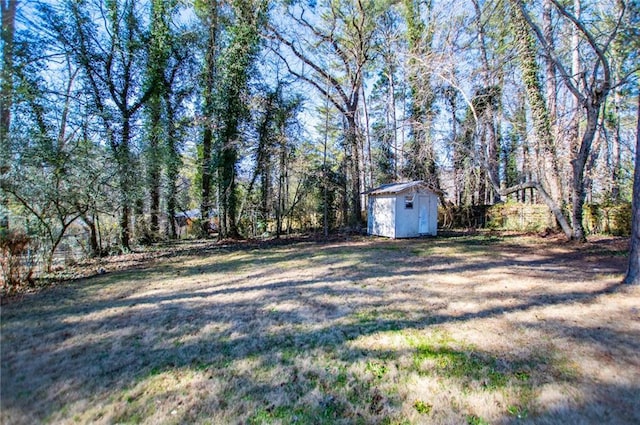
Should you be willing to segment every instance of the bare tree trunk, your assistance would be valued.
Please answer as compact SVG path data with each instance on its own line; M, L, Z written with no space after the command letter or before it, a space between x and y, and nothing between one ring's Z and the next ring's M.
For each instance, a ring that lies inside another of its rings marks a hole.
M371 144L370 127L369 116L364 84L361 87L361 94L362 98L364 121L365 132L366 156L364 151L362 157L363 159L363 174L364 178L362 183L364 190L373 186L373 170L372 153ZM363 145L363 150L365 149Z
M494 112L490 109L488 112L488 117L486 125L487 127L487 145L488 169L489 179L495 182L496 186L500 188L499 156L499 135L496 128ZM489 189L487 194L488 204L493 204L501 201L501 199L499 191Z
M283 232L283 224L285 212L287 192L286 170L286 149L284 145L284 141L282 141L280 146L279 159L278 194L276 213L276 238L279 238Z
M501 202L500 194L498 190L500 186L499 181L499 157L497 143L497 139L493 101L493 94L490 99L486 100L489 104L486 110L484 119L486 123L484 126L486 130L484 139L485 147L482 154L486 155L487 176L491 183L494 190L490 193L490 197L496 202ZM486 45L484 26L486 24L482 20L482 12L480 4L477 0L473 0L474 7L476 12L476 23L481 53L482 71L484 83L484 88L487 89L487 94L491 93L491 89L496 87L490 76L490 67Z
M122 115L123 119L122 139L118 148L118 160L121 203L120 228L120 243L123 250L128 251L131 249L130 244L130 237L131 233L130 226L130 204L132 200L130 198L130 187L129 168L131 164L129 151L130 129L130 119L129 114L123 111Z
M396 108L395 80L395 76L393 72L389 72L389 99L388 100L390 104L389 107L391 114L391 123L392 133L393 171L393 175L394 181L398 179L397 163L398 153L398 138L397 133L398 127L397 123Z
M98 234L96 224L95 215L91 214L87 212L81 216L82 220L87 226L89 230L89 241L88 239L89 247L89 255L92 257L96 257L101 255L98 239Z
M560 205L566 202L566 193L561 164L559 157L560 157L561 147L559 146L560 136L560 131L558 123L558 109L557 105L558 87L557 74L553 60L548 55L544 55L544 62L545 88L546 98L547 120L549 127L549 139L544 142L548 148L547 157L548 166L550 166L553 173L550 183L551 195ZM553 30L552 7L550 0L543 0L543 32L545 40L552 50L555 48L555 35Z
M621 139L620 130L621 126L620 117L620 105L622 101L620 92L617 88L614 93L614 112L613 135L611 142L610 154L611 168L611 196L614 201L618 201L620 197L621 158Z
M568 142L569 140L569 152L571 159L573 180L571 183L572 188L570 194L570 199L571 203L575 208L576 202L576 184L575 180L576 176L575 160L578 153L580 142L580 121L582 113L579 95L575 92L572 97L572 113L569 125ZM579 90L582 83L580 77L582 71L581 66L579 47L580 41L579 29L574 26L572 31L571 40L571 77L575 86ZM575 18L580 20L581 10L581 0L573 0L574 14ZM575 227L575 221L571 223ZM576 219L572 215L572 220Z
M328 214L328 187L327 153L327 149L329 125L329 98L327 94L325 97L325 124L324 128L323 151L323 166L322 170L323 188L323 230L325 239L328 238L329 229ZM330 88L328 85L327 89L327 93L329 93Z
M636 138L635 166L634 175L632 214L632 229L630 241L628 269L623 283L632 284L640 284L640 96L638 96L637 115Z
M583 208L586 194L585 189L585 170L597 128L600 103L596 106L590 105L587 109L587 122L580 146L576 156L572 161L573 176L572 195L572 216L573 232L572 239L579 241L586 241L586 236L583 224Z
M349 224L355 228L362 227L361 208L361 171L359 162L360 152L358 138L358 133L357 124L355 120L355 116L357 111L357 105L346 116L347 127L346 130L346 136L347 144L351 150L350 166L351 170L351 184L350 195L351 211L349 219Z

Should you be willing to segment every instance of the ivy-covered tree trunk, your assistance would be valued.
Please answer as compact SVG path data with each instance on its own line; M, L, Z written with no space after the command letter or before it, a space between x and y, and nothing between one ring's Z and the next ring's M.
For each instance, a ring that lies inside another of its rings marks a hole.
M147 105L147 133L146 162L150 212L150 237L156 239L159 235L159 226L162 166L165 161L162 148L162 140L166 137L164 107L163 102L166 82L165 75L171 44L167 21L169 12L167 8L166 0L153 0L151 7L151 26L149 60L147 75L148 84L156 83L156 89L150 98Z
M357 107L353 106L351 112L346 115L346 135L345 133L346 144L350 150L349 160L351 177L350 200L351 210L349 216L349 224L356 229L362 226L362 220L361 213L362 209L361 196L361 171L359 158L360 158L359 130L355 118ZM357 98L354 104L357 104Z
M613 21L618 23L611 28L608 34L594 33L580 18L580 0L574 0L573 11L557 0L550 0L563 20L571 26L573 33L572 42L574 46L571 68L568 67L554 47L548 43L541 28L529 15L525 4L520 0L511 0L514 7L518 7L524 19L540 43L546 56L552 60L565 86L575 99L575 114L585 113L584 129L581 137L571 136L577 140L571 161L572 175L571 195L572 205L571 239L585 242L586 236L582 220L585 197L585 169L592 152L593 143L598 127L601 108L612 86L612 78L609 55L612 42L618 33L623 16L627 12L624 5L616 12L620 15ZM581 54L576 54L578 42L582 42L591 53L590 62L580 63ZM581 77L576 81L576 74ZM604 44L599 40L607 40ZM578 67L580 72L576 73Z
M536 175L543 187L550 188L549 193L554 203L552 210L561 211L559 207L563 200L559 165L550 123L550 118L543 93L542 85L539 79L540 71L536 56L535 40L520 9L514 8L512 12L512 23L519 45L520 64L522 71L522 76L532 116L534 130L543 153L540 158ZM570 238L572 233L572 229L563 214L555 217L566 236ZM550 169L546 166L550 162Z
M236 213L238 205L236 173L237 174L236 168L238 160L238 155L235 147L231 146L223 148L220 154L219 181L219 187L221 203L220 208L222 211L221 215L223 224L221 227L221 237L239 238Z
M167 208L167 224L168 236L172 239L177 239L177 232L175 218L177 210L177 183L181 162L181 160L178 143L178 136L176 128L176 109L173 103L173 92L171 87L172 83L168 82L166 85L167 89L164 94L164 103L166 106L166 129L167 127L165 144L166 148L166 172L167 186L166 190Z
M238 208L237 177L238 153L240 138L239 126L248 114L248 109L246 104L248 85L259 41L259 32L264 24L266 2L259 0L236 0L230 3L235 16L235 20L229 30L231 35L228 46L222 53L224 66L221 74L222 82L222 87L219 93L221 100L221 114L220 119L221 129L217 143L218 159L218 187L221 202L219 206L221 215L220 237L239 237L237 218Z
M206 47L204 54L204 65L202 76L203 127L201 156L200 161L201 185L201 200L200 209L202 220L201 235L207 235L208 230L207 218L213 204L211 194L214 166L213 168L212 154L214 134L214 128L217 124L218 118L215 112L216 94L216 84L218 77L218 68L217 63L218 59L219 7L218 0L212 0L205 3L207 6L203 13L208 32ZM220 225L222 230L224 223L221 219Z
M10 139L11 111L13 104L13 54L15 27L16 13L19 2L18 0L0 0L1 24L0 37L2 41L2 71L0 75L0 230L9 228L9 221L8 210L9 202L4 186L4 180L9 173L11 165L10 156Z

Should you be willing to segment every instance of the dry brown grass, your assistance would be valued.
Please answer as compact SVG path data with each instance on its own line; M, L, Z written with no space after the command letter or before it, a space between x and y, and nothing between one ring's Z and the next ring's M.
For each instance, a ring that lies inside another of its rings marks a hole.
M416 423L640 423L640 288L620 286L625 262L625 240L603 238L581 246L536 237L479 235L415 240L356 239L349 241L325 243L301 241L264 247L229 247L204 244L177 252L162 251L90 279L80 280L9 301L2 307L1 336L1 423L6 424L61 423L283 423Z

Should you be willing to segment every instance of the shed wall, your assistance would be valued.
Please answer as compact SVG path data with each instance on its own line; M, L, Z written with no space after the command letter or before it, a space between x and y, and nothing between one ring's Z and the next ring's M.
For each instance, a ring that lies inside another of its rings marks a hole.
M396 210L395 224L396 230L395 234L397 238L415 237L419 236L418 220L419 214L419 197L415 191L398 193L395 200ZM413 201L412 208L406 208L405 196L413 196Z
M395 219L396 207L395 196L381 196L369 197L368 218L368 234L373 235L395 238L396 236Z
M419 188L412 188L401 192L385 194L377 194L369 197L368 210L368 234L396 238L403 238L418 237L422 235L437 235L438 205L438 196L431 191ZM413 201L412 205L408 207L407 202L407 196L412 197Z
M418 194L417 198L419 198L418 204L419 212L419 234L424 235L425 234L435 236L437 235L438 213L438 204L439 200L436 194L432 193L423 193Z

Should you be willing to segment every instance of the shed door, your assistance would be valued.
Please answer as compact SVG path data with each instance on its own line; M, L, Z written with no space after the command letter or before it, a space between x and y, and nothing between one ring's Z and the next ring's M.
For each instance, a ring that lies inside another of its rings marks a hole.
M430 217L429 218L430 204L429 206L430 197L426 196L419 196L419 234L426 234L430 233L429 225Z

